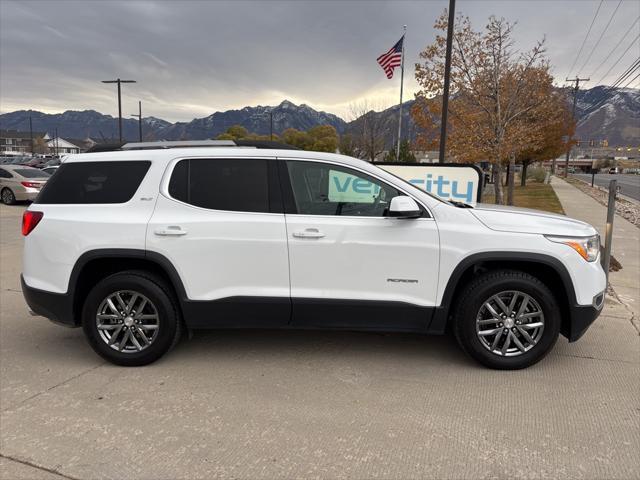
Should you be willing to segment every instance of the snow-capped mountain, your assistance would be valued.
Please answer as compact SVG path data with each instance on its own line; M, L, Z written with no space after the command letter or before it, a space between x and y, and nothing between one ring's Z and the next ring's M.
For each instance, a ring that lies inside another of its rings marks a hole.
M305 104L297 105L285 100L276 106L248 106L241 109L219 112L187 122L172 123L155 117L144 117L143 122L143 135L145 140L172 140L209 139L214 138L232 125L241 125L251 132L266 135L270 130L270 115L273 115L273 130L277 135L288 128L305 130L318 125L328 124L334 126L339 133L357 129L361 118L348 123L335 115L314 109ZM600 86L588 90L579 90L576 114L578 120L577 137L583 141L596 140L608 140L610 147L640 144L640 89L612 89L608 87ZM31 110L22 110L0 115L0 129L28 131L30 115L32 119L34 131L54 134L56 127L60 136L70 138L116 139L118 135L117 118L91 110L79 111L68 111L58 114L48 114ZM397 129L398 105L379 112L369 112L365 114L380 118L387 127L387 146L392 145ZM123 137L127 140L138 140L138 119L123 118ZM413 101L407 101L403 109L403 133L413 139L416 132L409 112Z
M583 141L593 140L597 141L606 139L611 146L640 144L640 90L627 88L613 89L603 86L598 86L587 90L581 90L578 94L576 109L576 115L578 119L577 136Z
M190 122L178 122L158 132L158 137L168 140L212 138L225 131L233 125L240 125L244 127L250 132L265 135L270 133L270 115L273 114L273 131L277 134L289 128L294 128L300 130L307 130L314 126L326 124L334 126L339 133L344 130L345 122L335 115L316 110L304 104L296 105L286 100L274 107L268 106L245 107L239 110L230 110L222 112L216 112L209 116L195 119Z

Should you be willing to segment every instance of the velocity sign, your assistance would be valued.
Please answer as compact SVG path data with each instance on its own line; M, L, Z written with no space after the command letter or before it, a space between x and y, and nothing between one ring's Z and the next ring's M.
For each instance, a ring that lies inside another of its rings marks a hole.
M380 167L392 174L401 178L415 186L445 200L452 200L467 203L472 205L481 201L483 173L476 165L464 164L456 164L376 163Z

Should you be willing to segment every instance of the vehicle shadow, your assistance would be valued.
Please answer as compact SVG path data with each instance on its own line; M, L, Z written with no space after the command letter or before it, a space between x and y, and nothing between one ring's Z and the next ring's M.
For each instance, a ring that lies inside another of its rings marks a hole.
M361 360L371 357L378 360L382 357L396 361L414 361L453 364L472 366L477 364L468 358L458 347L453 335L427 335L411 333L391 333L321 330L284 330L223 329L219 330L196 330L190 339L184 339L166 358L169 363L174 357L182 361L194 358L207 362L249 354L254 357L270 358L288 356L300 360L302 356L311 360L330 356L332 361L339 361L341 357L346 361L351 361L355 355Z

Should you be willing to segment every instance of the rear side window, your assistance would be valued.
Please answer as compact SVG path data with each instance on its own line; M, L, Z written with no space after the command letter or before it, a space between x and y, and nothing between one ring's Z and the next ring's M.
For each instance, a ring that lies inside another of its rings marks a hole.
M179 161L174 168L169 186L169 193L171 197L189 204L208 209L249 212L269 212L269 184L267 160L257 159L189 159Z
M47 182L35 202L41 204L110 204L125 203L132 198L152 163L148 161L90 161L78 163L64 163L58 170Z

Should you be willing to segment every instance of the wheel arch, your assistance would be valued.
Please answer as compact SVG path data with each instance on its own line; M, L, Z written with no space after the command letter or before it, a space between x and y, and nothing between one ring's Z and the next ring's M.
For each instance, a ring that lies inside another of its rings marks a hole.
M80 325L81 311L84 300L91 289L98 281L120 271L131 270L144 270L154 274L165 280L173 290L182 317L182 302L186 297L186 291L179 275L175 268L168 259L159 253L136 249L97 249L86 252L78 258L71 272L67 292L72 298L73 317L76 325Z
M567 269L561 261L549 255L534 253L512 252L486 252L471 255L463 259L453 271L446 285L440 305L435 311L427 331L434 333L443 333L454 310L455 300L465 285L476 275L485 271L504 269L519 270L530 274L540 279L552 290L561 309L561 334L569 336L571 321L571 306L576 304L576 297L573 282Z

